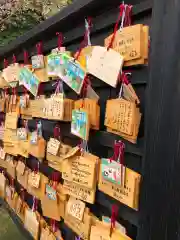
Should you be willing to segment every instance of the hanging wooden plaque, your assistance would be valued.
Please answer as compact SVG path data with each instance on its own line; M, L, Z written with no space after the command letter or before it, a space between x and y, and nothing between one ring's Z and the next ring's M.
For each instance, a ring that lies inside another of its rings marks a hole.
M131 135L133 134L133 124L135 116L136 108L136 104L125 100L121 98L119 99L108 100L107 103L106 107L105 124L106 126L112 129L126 134Z
M137 210L138 208L139 191L139 187L141 176L137 173L130 169L126 168L125 177L125 187L121 186L117 184L114 184L104 179L102 175L102 170L100 167L99 180L98 187L100 191L101 191L112 197L126 205Z
M126 235L122 233L118 230L117 229L113 229L111 237L110 236L110 225L104 223L97 220L95 224L97 225L91 227L91 231L90 240L102 240L100 239L107 240L133 240L130 238Z
M81 239L88 240L89 238L91 226L91 217L89 213L87 208L84 213L84 216L82 221L80 221L68 214L67 209L66 211L64 221L67 226L71 228L78 236L81 236Z
M65 160L64 159L63 165L62 178L66 180L71 181L84 187L92 189L93 188L95 188L96 182L96 172L98 167L99 159L97 156L85 152L83 156L78 156L71 159Z
M121 54L124 58L124 61L127 61L140 58L143 56L142 48L143 38L143 26L142 24L138 24L136 25L125 27L123 29L116 32L115 38L112 46L114 50ZM111 41L112 35L109 36L109 37L105 39L105 46L107 47Z
M84 98L86 99L82 99L75 101L74 106L75 109L79 109L82 108L86 110L88 112L90 124L90 128L97 130L99 129L100 113L100 107L98 105L97 100L93 99Z
M5 128L12 129L17 129L17 124L18 118L19 116L17 112L10 112L12 113L7 113L6 115L5 124Z
M32 211L33 210L27 208L25 211L25 218L24 225L27 230L28 230L35 240L38 240L39 232L39 222L37 218L36 213Z
M72 112L72 116L71 129L71 133L83 139L84 140L88 140L89 136L90 124L89 120L89 116L88 112L82 109L76 110L78 109L74 109Z
M107 48L99 46L94 46L93 49L91 57L88 58L87 63L87 69L89 73L95 76L103 81L113 87L116 87L118 79L119 73L121 71L123 64L123 58L120 54L115 51L111 49L107 50Z
M81 186L75 183L68 181L64 180L63 185L63 187L66 193L67 194L83 201L93 204L95 201L95 195L96 191L95 187L94 189L89 189Z
M67 213L80 221L84 220L83 219L85 208L85 203L79 200L77 200L72 197L71 196L67 204Z

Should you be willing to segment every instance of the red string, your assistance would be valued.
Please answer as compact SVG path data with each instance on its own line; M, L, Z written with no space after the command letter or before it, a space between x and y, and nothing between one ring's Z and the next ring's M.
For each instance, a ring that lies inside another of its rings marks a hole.
M58 32L56 32L56 34L58 37L58 48L60 51L61 46L62 48L63 41L63 37L62 33Z
M89 32L92 25L92 21L90 17L89 16L87 20L89 28L90 29L86 29L85 32L83 40L80 45L80 47L76 56L75 55L75 59L76 61L79 57L81 53L83 48L86 46L87 46L87 44L88 32Z
M42 55L42 42L40 42L36 44L37 52L38 55Z
M128 81L127 73L129 73L129 71L127 72L128 71L124 71L120 74L119 75L119 80L120 82L123 81L121 82L127 85L129 84L129 79Z
M51 224L53 233L54 232L58 231L57 230L56 220L52 219L51 220Z
M90 84L91 86L91 83L87 74L84 79L82 88L81 92L81 96L83 100L82 103L82 109L84 106L84 98L86 97L87 93L87 88Z
M54 131L54 138L58 139L60 135L60 127L59 126L55 126Z
M126 27L131 25L132 21L132 5L127 5L125 16L124 25Z
M118 215L118 207L116 205L112 205L112 209L111 220L111 234L112 232L112 231L115 227L116 220Z
M22 188L20 192L21 199L24 201L25 197L25 189Z
M16 87L15 87L11 90L13 90L13 95L16 95Z
M110 42L108 47L107 48L108 51L111 47L112 48L113 43L115 38L116 32L117 32L119 23L122 16L123 12L125 8L124 4L121 4L119 8L120 8L120 9L119 13L118 18L115 25L113 34Z
M4 68L7 68L9 64L8 65L8 60L6 59L4 59Z
M24 64L28 65L28 53L25 49L24 52Z
M11 186L14 187L14 179L13 178L9 179L11 180Z
M14 65L17 61L16 57L13 53L13 57L12 57Z
M43 95L43 89L44 91L43 87L44 88L42 83L40 83L38 89L38 95L37 93L38 96Z
M36 198L34 198L34 212L37 211L38 205L38 199Z

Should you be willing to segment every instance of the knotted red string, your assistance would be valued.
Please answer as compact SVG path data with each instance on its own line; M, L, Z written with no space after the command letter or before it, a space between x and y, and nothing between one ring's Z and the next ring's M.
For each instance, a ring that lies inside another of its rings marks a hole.
M61 32L56 32L56 34L58 37L58 49L60 50L63 44L63 36Z
M119 78L119 82L121 82L127 85L130 83L128 79L127 74L130 72L128 71L123 71L120 75L119 73L119 77L117 78Z
M25 199L25 189L22 188L20 192L20 195L23 202Z
M38 87L38 95L37 93L38 96L43 95L44 87L42 83L40 83Z
M24 64L28 65L28 53L25 49L24 52Z
M57 227L56 220L52 219L51 219L51 223L52 231L55 233L57 231Z
M60 127L59 126L55 126L54 131L54 138L58 139L60 136Z
M87 46L88 33L90 30L92 25L92 21L90 17L88 17L87 20L89 28L85 30L85 32L83 40L80 45L80 47L77 54L76 53L75 60L77 60L78 59L81 53L83 48L86 46Z
M10 183L13 188L14 186L14 179L12 178L10 178Z
M110 159L110 161L115 160L113 161L117 161L119 157L120 163L120 164L124 165L124 154L125 144L121 141L117 142L115 142L114 145L114 151L113 155Z
M125 5L123 4L121 4L119 8L120 8L120 9L119 13L118 18L115 25L112 37L108 47L107 48L108 51L111 47L112 48L113 43L115 38L116 33L118 29L119 24L124 10L125 10Z
M38 207L38 199L34 197L33 200L33 206L34 210L33 208L34 212L37 211Z
M13 59L13 63L14 65L17 61L16 57L13 53L12 61Z
M12 91L14 96L17 94L16 91L16 87L13 87Z
M8 65L8 60L4 58L4 68L7 68L9 64Z
M91 83L87 74L84 79L82 88L81 92L81 96L83 100L82 103L82 109L84 106L84 99L86 98L87 92L87 88Z
M40 42L36 44L37 53L38 55L42 55L42 42Z
M131 26L132 20L132 5L127 5L126 10L124 23L124 27Z
M118 207L116 205L112 205L112 208L111 221L110 236L111 237L113 230L115 227L116 220L118 216Z

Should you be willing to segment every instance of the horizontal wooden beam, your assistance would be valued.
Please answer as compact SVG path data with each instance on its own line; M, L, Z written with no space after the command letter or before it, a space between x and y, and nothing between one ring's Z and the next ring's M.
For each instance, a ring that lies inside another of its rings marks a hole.
M96 33L101 30L110 26L112 26L116 22L118 11L119 0L113 0L115 1L107 0L79 0L74 2L74 3L63 9L57 14L50 18L39 24L29 31L15 40L0 49L0 58L9 57L13 53L19 56L19 51L21 51L25 48L32 48L38 40L43 40L44 46L44 51L47 52L52 48L57 45L57 39L54 34L58 31L61 31L64 35L65 39L64 40L65 45L69 45L73 41L82 37L84 33L84 29L80 25L84 22L84 18L91 14L93 21L93 25L92 34ZM152 9L152 0L142 1L138 0L125 1L134 5L133 11L133 15L137 15ZM23 60L23 55L21 54L18 58L18 60ZM31 56L35 52L30 51ZM102 3L103 5L103 14L102 11ZM93 15L98 16L93 18Z

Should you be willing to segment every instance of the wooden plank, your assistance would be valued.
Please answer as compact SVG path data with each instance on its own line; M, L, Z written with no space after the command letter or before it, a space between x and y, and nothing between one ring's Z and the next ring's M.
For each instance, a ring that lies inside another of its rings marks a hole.
M104 28L111 26L115 23L117 18L119 1L117 0L113 1L109 0L89 0L85 1L83 0L79 0L74 2L74 3L63 9L57 14L41 23L26 33L4 47L0 48L0 56L1 58L10 56L13 52L17 55L18 59L22 61L23 57L22 53L19 57L19 51L25 48L29 49L34 43L34 46L38 40L43 40L44 44L44 51L47 52L48 51L57 45L57 39L55 36L56 31L62 31L64 35L65 39L64 43L67 45L71 42L81 38L84 34L84 30L78 25L84 22L84 18L90 14L91 12L91 16L95 15L99 17L93 18L94 26L93 34ZM152 8L152 0L148 0L144 1L137 0L129 1L125 2L135 5L133 9L133 15L137 15L143 12L150 11ZM53 33L55 38L47 43L47 36L53 36ZM102 9L104 13L108 8L108 18L106 18L107 12L98 16ZM117 8L114 10L109 11L113 6ZM30 55L34 54L34 51L30 50ZM69 29L69 31L66 30Z

